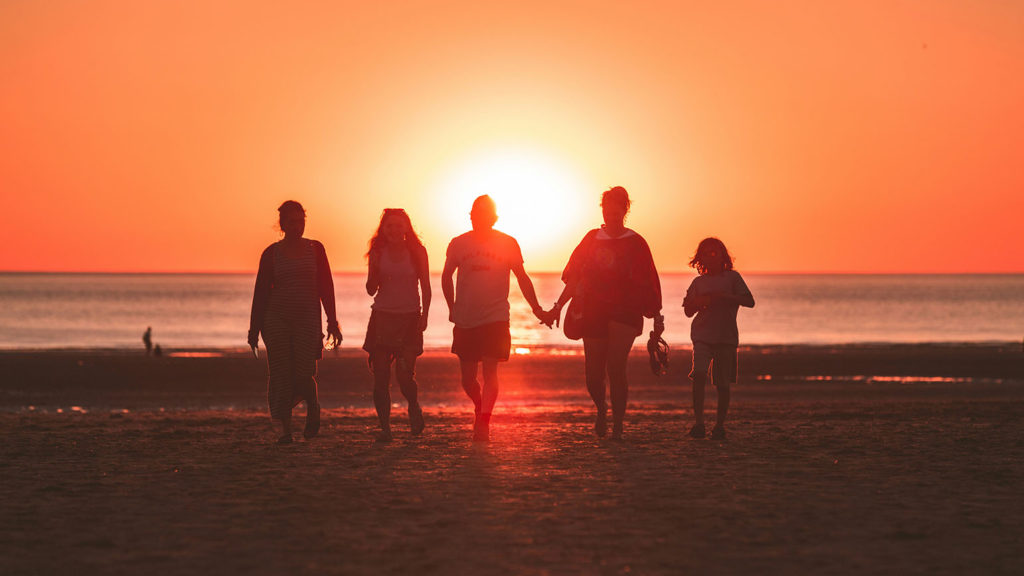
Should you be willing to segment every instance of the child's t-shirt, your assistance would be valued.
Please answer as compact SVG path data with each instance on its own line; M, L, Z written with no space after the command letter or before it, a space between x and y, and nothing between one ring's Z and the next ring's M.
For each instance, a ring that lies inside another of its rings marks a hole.
M691 322L691 341L712 344L729 344L738 345L738 330L736 319L739 305L734 303L716 302L704 309L698 311ZM750 291L739 273L733 270L729 270L716 274L708 274L699 276L694 279L687 291L686 296L720 293L727 293L739 296L751 296Z

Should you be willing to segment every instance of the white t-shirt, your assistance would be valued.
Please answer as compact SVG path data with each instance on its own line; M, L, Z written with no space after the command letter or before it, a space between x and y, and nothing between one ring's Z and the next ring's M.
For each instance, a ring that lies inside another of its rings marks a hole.
M495 230L481 232L471 231L454 238L448 246L446 268L454 266L457 271L455 303L453 309L453 318L455 325L461 328L471 328L494 322L509 322L509 299L510 273L513 267L522 264L523 259L519 245L513 237Z

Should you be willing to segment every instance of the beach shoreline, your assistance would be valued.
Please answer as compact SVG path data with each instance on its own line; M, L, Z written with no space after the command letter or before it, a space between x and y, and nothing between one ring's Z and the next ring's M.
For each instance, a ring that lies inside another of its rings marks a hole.
M134 351L0 351L0 463L5 479L0 488L0 574L246 573L251 574L807 574L1015 574L1024 570L1024 505L1018 495L1024 478L1024 356L1009 345L743 348L726 441L693 440L684 436L690 423L687 350L673 350L668 376L653 377L642 354L630 358L631 399L623 442L599 439L592 432L594 410L583 385L581 356L538 354L515 356L500 369L502 386L488 444L470 442L472 409L458 385L458 362L447 352L429 352L417 365L428 430L419 438L410 436L404 400L393 384L395 441L378 443L365 355L353 349L329 354L319 367L323 423L320 437L280 447L266 411L266 365L239 351L220 351L224 355L151 358Z

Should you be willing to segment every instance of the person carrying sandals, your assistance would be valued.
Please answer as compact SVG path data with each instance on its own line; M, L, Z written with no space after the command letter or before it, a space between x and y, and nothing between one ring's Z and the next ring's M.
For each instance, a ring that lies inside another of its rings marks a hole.
M566 332L570 332L568 323L576 321L584 346L586 385L597 410L594 431L599 438L607 435L606 374L610 385L613 424L612 439L621 440L628 396L627 363L635 338L643 333L644 317L654 319L653 340L658 341L665 330L659 277L647 242L637 233L623 225L632 201L624 187L614 187L602 193L601 202L604 225L587 233L572 254L562 276L565 287L552 309L545 313L545 321L557 321L562 307L570 300L575 301L567 313ZM574 307L581 315L578 321L567 316L575 314Z

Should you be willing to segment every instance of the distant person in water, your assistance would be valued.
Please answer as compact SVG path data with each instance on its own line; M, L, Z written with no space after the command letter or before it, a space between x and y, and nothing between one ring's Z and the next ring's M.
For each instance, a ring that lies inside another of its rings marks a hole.
M391 366L394 361L396 379L408 403L408 413L412 435L420 435L424 428L424 418L418 399L417 383L414 378L416 358L423 353L423 333L427 325L431 294L427 251L412 227L411 221L404 209L384 209L377 231L369 243L366 291L374 300L363 349L369 353L369 362L374 378L374 402L381 428L379 439L389 441L392 437L390 419L391 404L390 383Z
M649 246L639 234L623 225L632 203L624 187L614 187L602 193L601 202L604 225L587 233L572 254L562 276L565 288L548 314L550 320L558 320L562 306L573 299L580 299L573 307L579 309L582 315L579 321L584 348L586 384L597 411L594 429L597 437L606 437L607 431L606 374L610 385L613 423L612 439L621 439L628 397L627 362L634 341L643 331L645 317L654 319L654 336L659 339L664 330L660 281Z
M292 443L291 410L301 401L305 401L307 410L304 438L310 439L318 433L320 421L316 376L317 362L322 357L324 336L321 331L321 304L326 315L328 343L333 346L341 342L342 337L336 315L333 280L325 249L319 241L303 238L306 218L304 209L299 202L288 200L279 207L279 225L284 238L265 249L260 259L251 312L248 344L256 348L261 333L267 350L268 368L268 399L271 417L280 424L279 443Z
M459 357L463 388L474 404L475 416L473 437L475 441L488 441L490 420L498 392L497 364L508 360L511 348L509 302L510 272L515 275L522 293L535 315L542 319L546 317L537 300L533 284L524 269L520 247L514 238L493 228L498 219L495 202L486 194L474 200L470 214L472 230L453 239L448 246L442 277L442 287L449 311L449 320L454 323L452 352ZM482 364L483 386L477 381L477 373ZM457 283L453 283L453 275L458 272Z
M147 356L151 354L153 349L152 336L152 328L148 326L142 337L146 351Z
M709 374L718 394L716 424L711 433L712 439L724 439L726 434L725 425L731 398L731 385L737 381L738 328L736 320L739 306L754 308L755 300L740 274L733 269L733 260L722 241L713 237L702 240L689 264L700 273L692 282L686 293L683 304L685 315L692 318L691 337L693 348L692 391L695 422L689 433L693 438L703 438L706 433L704 418L705 387Z

